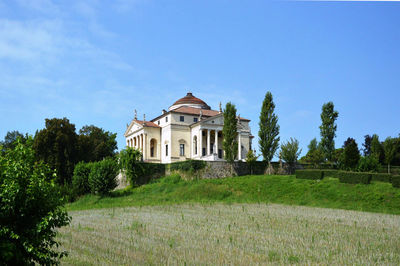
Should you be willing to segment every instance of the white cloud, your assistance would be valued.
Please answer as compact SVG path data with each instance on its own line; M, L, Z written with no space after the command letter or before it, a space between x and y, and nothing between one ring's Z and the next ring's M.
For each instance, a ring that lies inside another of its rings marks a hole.
M17 0L18 4L22 7L28 9L34 10L43 13L55 15L60 15L61 13L61 9L50 0Z

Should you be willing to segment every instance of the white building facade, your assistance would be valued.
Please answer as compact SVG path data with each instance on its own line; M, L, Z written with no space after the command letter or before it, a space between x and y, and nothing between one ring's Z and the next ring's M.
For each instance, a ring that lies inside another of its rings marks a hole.
M222 128L223 130L224 119L221 107L219 111L213 110L203 101L195 96L191 93L187 93L187 95L174 103L166 112L164 109L161 115L149 121L143 120L138 120L136 115L127 128L124 135L126 139L126 146L138 149L143 153L143 161L157 163L168 163L190 159L213 161L224 160L223 139ZM238 160L244 160L248 152L251 148L252 135L249 125L250 120L238 116Z

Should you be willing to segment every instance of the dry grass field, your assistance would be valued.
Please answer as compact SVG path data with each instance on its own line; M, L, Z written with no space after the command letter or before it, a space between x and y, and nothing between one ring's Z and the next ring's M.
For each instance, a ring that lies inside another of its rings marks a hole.
M366 265L371 264L400 265L400 216L352 211L271 204L185 204L177 205L137 207L75 211L69 212L73 219L71 225L61 229L59 239L62 244L61 248L69 252L69 256L61 260L62 264L85 265L124 265L151 264L205 265L228 264L244 265L253 264L349 264Z

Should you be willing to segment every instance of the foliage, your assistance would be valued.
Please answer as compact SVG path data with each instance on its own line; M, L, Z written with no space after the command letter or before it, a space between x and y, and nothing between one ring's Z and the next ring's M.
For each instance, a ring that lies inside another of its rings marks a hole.
M127 178L132 186L137 185L138 183L139 173L140 167L141 167L139 163L141 161L142 155L140 151L136 149L131 147L127 147L127 148L120 151L119 158L119 163L120 169L124 171L126 175Z
M393 175L391 178L392 186L398 188L400 188L400 175Z
M228 163L233 163L238 153L238 143L237 139L238 135L237 130L237 126L236 109L235 105L228 101L224 110L224 123L222 132L223 136L223 148L225 152L225 158Z
M382 144L379 140L379 139L378 135L374 134L372 137L371 144L371 156L372 156L376 157L379 161L380 163L384 163L384 149Z
M362 172L378 172L380 167L380 165L378 159L374 156L361 156L358 162L357 169L357 171Z
M320 141L322 151L324 152L325 157L328 161L332 161L334 150L335 152L335 144L334 139L336 135L337 126L335 122L338 117L338 111L334 110L334 106L333 102L328 102L322 106L321 119L322 123L320 127L321 143Z
M395 153L397 149L397 140L393 138L389 137L387 137L383 144L385 156L385 161L388 166L388 173L390 173L390 165L395 155Z
M25 144L28 138L28 134L23 135L23 134L18 131L8 131L4 139L4 141L0 141L0 147L0 152L4 152L9 149L13 149L16 147L18 138L20 139L21 143Z
M0 258L1 264L10 265L27 265L36 263L45 265L57 263L58 259L65 255L65 253L52 250L59 245L55 240L56 232L57 228L67 225L70 220L65 210L62 209L63 201L60 195L58 188L54 183L55 175L48 166L42 163L35 163L34 150L31 148L33 139L29 137L25 145L19 140L15 148L6 151L5 155L0 155Z
M321 170L312 169L309 169L305 170L295 170L296 178L301 179L307 179L318 180L323 179L324 175L324 172Z
M296 139L290 138L290 140L285 143L281 144L281 158L289 165L290 171L291 173L294 168L298 158L301 152L301 149L299 149L299 141Z
M134 170L135 176L136 176L135 181L135 183L131 183L131 186L138 186L149 183L150 182L155 179L159 178L165 175L166 170L166 166L165 164L153 163L139 162Z
M352 170L356 168L359 160L360 158L360 154L356 141L352 138L348 138L344 143L343 150L344 148L344 150L341 157L341 168L344 169L348 170Z
M116 179L119 170L117 162L113 158L109 158L98 162L93 163L92 168L89 175L89 183L92 193L95 194L106 195L111 191L118 186L117 179Z
M90 193L91 191L89 183L89 177L92 167L93 164L91 163L80 162L75 166L72 181L73 188L77 195L82 195Z
M365 157L366 155L366 157L370 155L371 155L371 150L372 136L368 135L366 135L364 136L363 151Z
M99 161L105 158L114 156L117 148L116 133L111 133L93 125L88 126L84 126L79 132L79 138L78 136L80 160L87 162L92 162Z
M259 156L255 154L256 153L252 151L254 150L249 149L249 150L246 156L246 162L250 168L250 174L253 174L253 168Z
M371 176L371 181L375 181L386 182L391 183L392 176L390 174L384 173L372 173Z
M339 181L343 183L358 184L370 184L372 178L370 173L353 172L343 171L339 171L338 175L339 177Z
M56 170L59 184L71 183L74 168L78 158L78 137L75 131L75 125L70 123L67 118L60 119L54 118L52 119L45 119L45 128L37 132L35 136L33 148L34 148L37 160L42 160L52 168Z
M275 106L271 92L267 92L263 101L259 119L259 133L258 131L259 139L259 145L262 156L264 161L270 163L276 152L278 148L280 139L279 132L280 128L278 124L278 117L274 112Z
M173 171L197 171L202 169L205 168L207 163L205 161L199 160L186 160L184 161L171 163L170 166L170 170Z
M326 177L338 178L340 176L338 175L339 171L338 170L326 169L324 169L323 172L323 176Z

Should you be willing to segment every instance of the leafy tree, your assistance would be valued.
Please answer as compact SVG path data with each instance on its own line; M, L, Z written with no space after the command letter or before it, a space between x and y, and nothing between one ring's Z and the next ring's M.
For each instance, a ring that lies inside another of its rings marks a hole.
M118 186L117 177L119 168L117 163L113 158L108 158L101 161L93 163L90 173L88 178L91 191L94 194L106 195Z
M21 142L24 143L25 143L28 138L28 134L23 135L23 134L18 131L8 131L4 139L4 141L0 141L0 146L2 146L2 150L1 148L0 151L4 152L8 149L14 149L17 144L17 139L20 138Z
M261 153L263 156L263 160L269 164L274 156L278 148L280 139L279 132L280 128L278 124L278 117L274 112L275 106L271 92L267 92L264 99L261 110L259 119L259 145Z
M254 150L254 153L253 150L249 149L249 150L246 156L246 161L248 165L250 168L250 173L252 176L253 172L253 167L259 156L256 155Z
M235 105L228 101L224 110L224 123L222 132L224 137L223 140L223 146L225 153L225 158L229 163L233 163L238 153L238 143L237 139L238 135L237 130L237 126L236 109Z
M383 142L384 151L385 155L385 161L388 166L388 173L390 173L390 165L395 155L395 153L397 149L397 140L393 138L389 137Z
M378 135L374 134L372 137L371 144L371 156L372 156L376 157L379 161L380 163L384 163L384 156L385 158L384 149L382 144L379 140L379 139Z
M363 148L364 156L368 156L371 155L371 148L372 136L368 135L365 135L364 138Z
M79 143L80 159L86 162L92 162L99 161L107 157L111 157L115 155L115 151L117 148L116 133L111 133L93 125L88 126L84 126L79 132L78 143Z
M63 201L58 189L54 182L55 176L54 172L46 165L42 162L36 163L34 152L32 148L32 138L28 138L25 145L19 140L14 149L7 150L5 154L0 155L0 264L9 265L32 265L35 263L43 265L57 264L59 258L67 254L53 249L59 245L55 240L56 233L56 229L69 224L70 220L66 212L62 207Z
M325 157L328 161L332 161L334 150L335 152L335 144L334 139L336 136L336 132L337 126L335 122L338 116L338 111L334 110L334 106L333 102L328 102L322 106L321 119L322 123L320 127L321 141L321 148L324 153Z
M341 165L343 169L351 170L356 168L359 160L360 160L360 154L357 143L356 143L355 139L351 138L348 138L344 143L342 157L341 156L342 161Z
M38 160L42 160L50 166L51 168L56 170L58 178L58 183L61 184L71 183L74 167L78 160L78 137L75 131L75 125L70 123L67 118L60 119L54 118L52 119L45 119L45 128L36 133L33 146Z
M137 169L141 167L142 166L138 163L141 161L142 155L140 151L136 149L131 147L127 147L127 148L122 150L119 154L119 163L120 169L124 171L127 177L127 178L130 182L131 186L139 185L138 180L139 180L139 176L138 176L142 171L141 169Z
M298 157L301 153L301 149L299 149L299 141L296 139L290 138L290 140L285 143L281 144L281 156L282 160L286 162L289 166L290 173L292 173L295 167Z
M314 164L314 166L316 166L324 161L324 155L322 151L320 146L317 141L315 137L314 139L311 140L309 146L308 144L308 149L309 149L305 157L304 156L304 161Z
M372 156L362 156L358 162L357 169L360 172L378 172L379 170L380 165L378 160L376 157Z
M82 195L90 193L91 189L90 190L89 179L89 175L91 171L93 163L90 163L81 162L75 165L73 176L72 179L72 183L74 191L75 191L76 195Z

